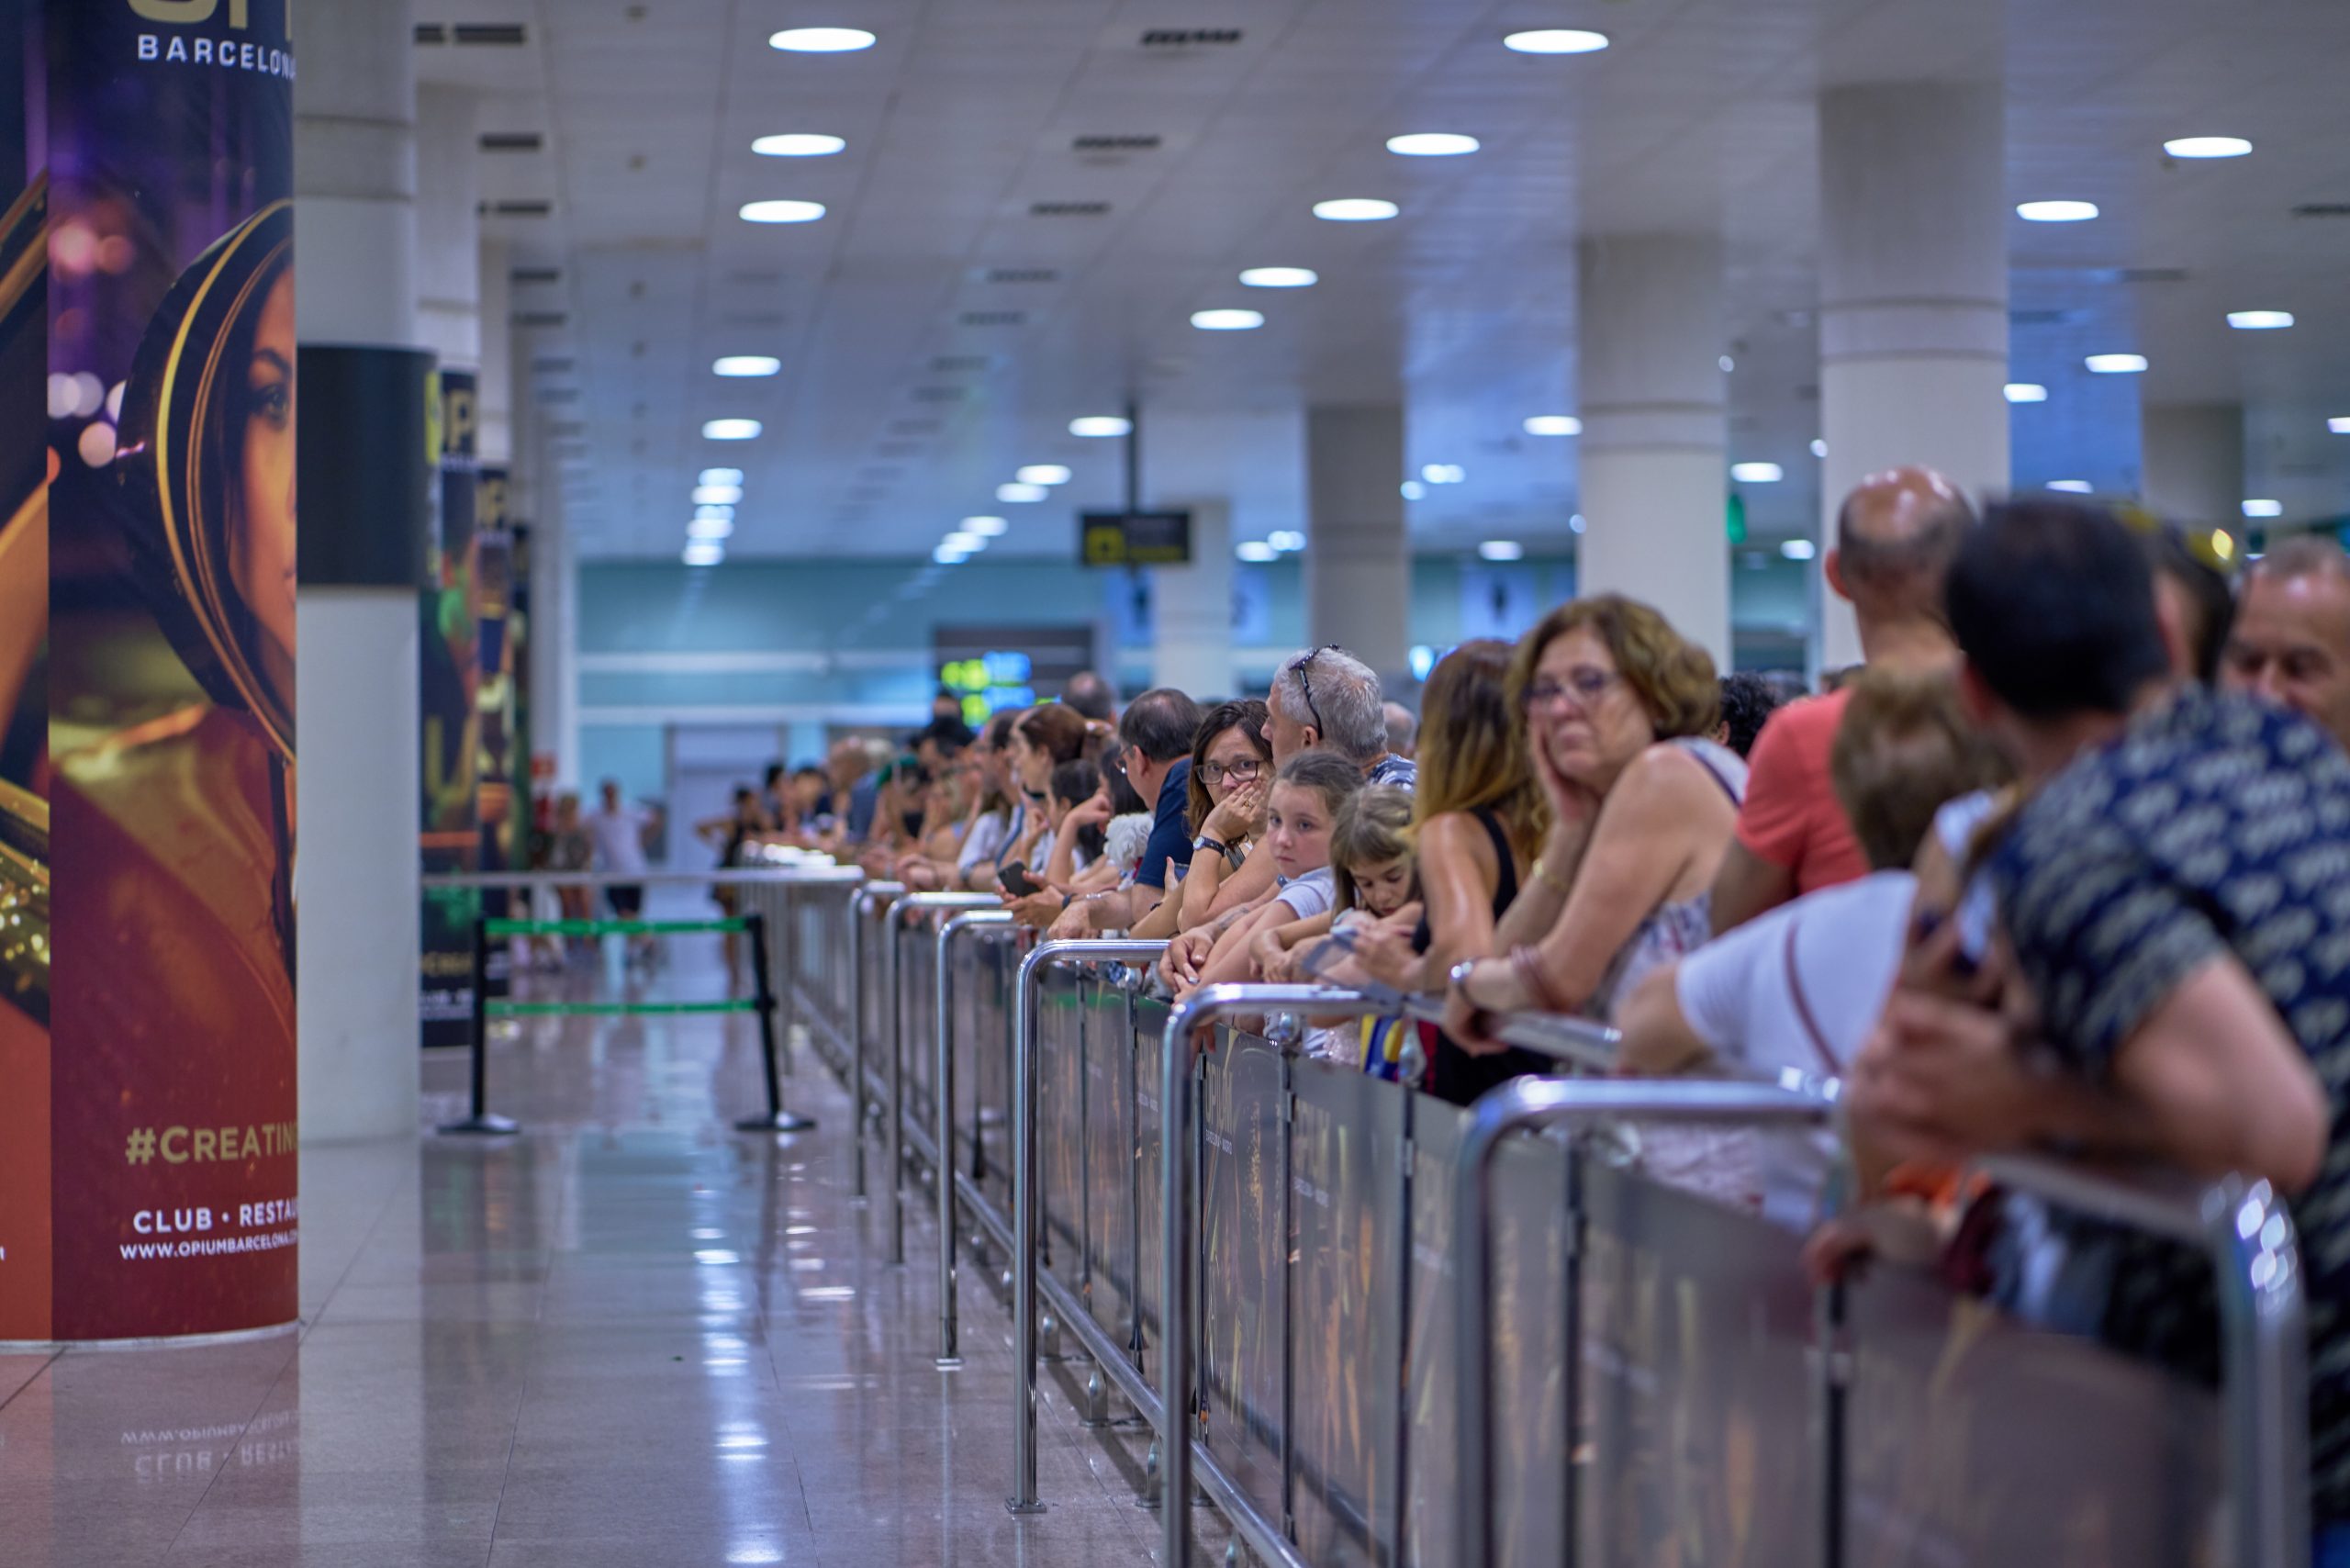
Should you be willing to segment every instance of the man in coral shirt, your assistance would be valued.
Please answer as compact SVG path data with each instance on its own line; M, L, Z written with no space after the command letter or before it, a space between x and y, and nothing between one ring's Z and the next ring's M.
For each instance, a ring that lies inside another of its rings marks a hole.
M1753 747L1747 795L1711 895L1712 925L1717 935L1805 893L1863 878L1870 868L1830 786L1830 754L1847 702L1844 692L1792 703L1771 717ZM1974 514L1954 484L1930 469L1900 466L1868 476L1847 497L1837 517L1837 537L1823 564L1827 582L1853 606L1864 658L1870 666L1910 669L1952 666L1957 659L1941 604L1943 577Z

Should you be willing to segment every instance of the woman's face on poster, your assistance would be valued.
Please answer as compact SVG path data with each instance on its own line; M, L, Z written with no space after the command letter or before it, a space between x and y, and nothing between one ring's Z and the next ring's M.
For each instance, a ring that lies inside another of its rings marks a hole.
M238 508L230 540L230 567L238 591L265 635L289 658L296 646L297 526L295 367L297 363L294 279L290 270L281 274L265 295L248 364L231 370L243 377L243 416L237 484Z

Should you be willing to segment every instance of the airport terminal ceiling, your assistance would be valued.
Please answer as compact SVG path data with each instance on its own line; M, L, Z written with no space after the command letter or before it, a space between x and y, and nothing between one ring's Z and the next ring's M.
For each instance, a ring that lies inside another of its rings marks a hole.
M1076 510L1120 501L1121 442L1072 436L1070 420L1143 407L1147 503L1230 497L1237 539L1304 524L1303 410L1311 403L1403 401L1410 465L1465 470L1409 507L1422 548L1464 548L1498 534L1563 549L1576 498L1575 439L1527 433L1528 418L1574 413L1574 241L1586 234L1719 230L1727 245L1731 460L1778 464L1783 481L1742 487L1758 542L1817 530L1817 91L1826 84L1921 73L2006 79L2009 201L2090 201L2092 222L2009 222L2012 379L2048 390L2014 411L2015 480L2135 488L2141 403L2243 402L2248 489L2306 517L2350 512L2350 440L2324 421L2350 414L2349 170L2348 9L2311 0L2240 9L2186 0L2086 0L1985 7L1905 0L448 0L420 7L420 77L479 88L484 233L508 246L511 308L552 436L549 476L585 557L675 557L702 469L741 469L736 556L921 556L964 515L1005 516L997 554L1068 557ZM1535 56L1503 47L1511 31L1562 27L1604 32L1604 51ZM865 28L877 42L853 53L798 53L768 47L785 28ZM1035 464L1070 469L1042 502L1000 502L996 489ZM1387 140L1427 131L1475 138L1472 153L1402 157ZM1325 222L1312 209L1335 197L1393 201L1390 221ZM2247 157L2175 159L2165 141L2218 135L2251 140ZM740 209L761 201L822 203L814 222L746 222ZM839 151L811 155L761 155L753 144L775 136L838 138ZM1268 265L1312 270L1310 288L1246 287L1239 273ZM2091 376L2085 356L2143 353L2143 376ZM1257 330L1201 330L1195 311L1257 310ZM2289 311L2290 330L2231 330L2228 313ZM707 441L706 420L757 420L756 440ZM775 375L719 376L725 356L771 357Z

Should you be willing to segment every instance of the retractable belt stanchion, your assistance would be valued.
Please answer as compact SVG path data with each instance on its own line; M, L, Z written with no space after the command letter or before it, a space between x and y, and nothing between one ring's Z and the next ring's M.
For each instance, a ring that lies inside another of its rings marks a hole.
M475 923L475 1026L471 1062L471 1114L464 1119L440 1126L443 1134L509 1134L519 1129L512 1120L488 1114L486 1105L487 1024L491 1017L693 1015L756 1013L760 1019L769 1114L735 1124L741 1131L796 1131L814 1125L783 1111L780 1102L773 1021L775 1000L770 990L760 915L737 918L693 920L530 920L477 918ZM489 938L522 935L665 935L700 933L748 933L752 938L756 991L752 997L694 1001L525 1001L488 998L485 980Z
M766 1114L742 1119L733 1124L737 1131L800 1132L816 1127L813 1119L789 1112L783 1105L778 1069L778 1002L771 981L764 915L754 912L741 922L749 938L763 1050L762 1055L767 1107ZM786 910L789 909L788 886Z
M959 1367L956 1211L958 1168L954 1144L955 1056L952 1047L952 948L955 936L968 930L1012 924L1013 917L1008 910L970 910L942 921L937 938L934 1087L937 1172L940 1320L940 1350L935 1363L941 1370Z

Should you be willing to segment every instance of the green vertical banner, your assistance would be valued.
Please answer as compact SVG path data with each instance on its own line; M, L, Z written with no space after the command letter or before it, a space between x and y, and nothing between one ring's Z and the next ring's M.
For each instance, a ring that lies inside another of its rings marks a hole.
M297 413L291 115L295 62L285 0L24 0L3 7L6 184L0 235L0 359L8 383L0 448L0 1340L143 1340L291 1324L298 1309L298 1150L295 983Z
M443 368L438 377L440 476L438 510L428 544L427 583L420 600L420 855L424 874L476 870L480 863L481 841L477 781L480 602L477 529L477 384L475 371ZM473 997L473 925L481 902L473 890L426 890L422 902L420 1030L424 1047L469 1044Z
M477 470L476 549L478 590L476 795L481 870L507 870L516 864L512 813L514 786L512 627L513 537L509 511L509 476L506 467L484 465ZM510 942L502 940L491 944L484 974L491 997L506 995L510 977ZM486 890L482 901L482 913L494 919L507 916L509 893Z

